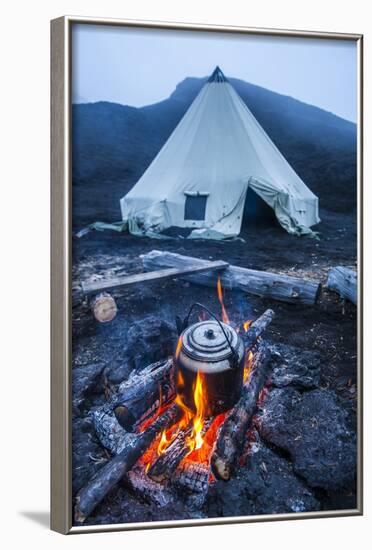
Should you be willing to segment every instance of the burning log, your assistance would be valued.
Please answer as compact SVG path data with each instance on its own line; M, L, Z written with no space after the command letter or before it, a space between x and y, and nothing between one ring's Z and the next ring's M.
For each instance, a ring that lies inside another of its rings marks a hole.
M172 478L172 482L177 486L191 493L207 493L209 486L209 479L210 471L207 465L196 462L186 460L177 468Z
M355 270L349 268L338 266L330 269L327 280L326 287L330 290L337 292L341 297L350 301L357 306L357 274Z
M312 305L316 303L321 287L320 283L300 278L268 272L260 271L230 265L219 274L210 271L182 276L186 280L199 285L216 287L218 275L224 287L234 289L238 289L249 294L291 303ZM165 251L154 250L142 256L144 268L148 270L164 267L170 267L184 268L190 265L208 265L208 261Z
M268 348L263 348L261 352L263 356L262 360L256 360L256 366L252 372L249 381L245 386L243 390L242 395L235 407L229 412L225 421L221 427L218 435L214 451L211 458L211 465L214 475L218 478L224 480L229 480L238 459L243 449L245 437L250 425L253 415L255 411L260 393L266 382L270 371L271 353Z
M110 400L101 407L91 412L90 416L92 417L96 433L102 445L113 454L117 454L125 444L127 432L133 430L155 414L161 405L167 404L175 395L172 357L166 360L157 362L148 366L139 373L135 372L131 374L129 378L119 386L118 391Z
M152 465L149 470L148 475L151 479L158 482L162 482L171 477L182 460L190 451L188 440L192 435L193 427L192 422L184 429L181 429L175 438L170 444ZM212 422L212 419L208 419L204 421L201 436L203 437L209 428Z
M242 335L246 352L248 352L256 343L259 338L267 328L274 318L275 314L273 310L267 309L261 316L256 319Z
M121 426L127 430L131 430L139 425L148 418L163 404L167 403L175 394L175 387L173 377L173 362L171 357L164 361L160 361L150 365L138 373L132 374L129 378L119 386L117 394L112 399L112 406L116 416Z
M173 499L173 495L171 491L167 490L161 485L150 479L147 475L144 468L140 466L136 466L124 477L124 485L138 497L146 502L155 504L159 507L163 507L169 504Z
M165 450L151 466L148 472L148 477L157 482L162 482L169 479L181 461L188 453L190 449L187 443L187 439L191 436L192 430L192 424L185 429L181 429L175 438Z
M108 493L123 477L134 465L161 431L168 428L180 419L183 413L181 408L177 404L173 404L162 414L142 433L138 435L131 434L127 434L126 443L123 450L102 467L93 478L89 481L87 485L80 490L76 498L75 513L75 521L82 524L85 520Z

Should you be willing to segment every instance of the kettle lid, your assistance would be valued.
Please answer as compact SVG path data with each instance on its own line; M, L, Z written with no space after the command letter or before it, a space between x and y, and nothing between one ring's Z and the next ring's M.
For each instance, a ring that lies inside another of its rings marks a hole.
M237 349L239 345L239 337L235 330L230 326L221 322L224 332L221 328L220 324L213 320L207 320L192 325L184 331L182 339L182 350L190 357L194 359L210 362L220 361L230 357L233 354L231 348Z

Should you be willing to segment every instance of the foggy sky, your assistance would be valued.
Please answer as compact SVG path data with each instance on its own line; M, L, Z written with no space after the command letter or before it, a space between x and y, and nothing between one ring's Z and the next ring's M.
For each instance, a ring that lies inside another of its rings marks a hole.
M216 65L220 66L227 77L235 77L317 106L355 122L357 115L357 50L354 42L316 39L273 37L262 36L149 29L139 29L81 24L74 24L72 36L73 44L73 102L91 102L104 100L138 107L158 102L168 97L179 82L188 76L204 77L210 74Z

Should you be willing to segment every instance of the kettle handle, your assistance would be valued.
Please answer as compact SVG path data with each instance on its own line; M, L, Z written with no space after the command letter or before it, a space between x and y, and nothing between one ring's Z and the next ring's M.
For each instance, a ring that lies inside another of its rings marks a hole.
M202 308L217 322L221 329L225 337L226 341L229 346L233 356L234 360L234 367L238 365L238 355L235 349L233 348L224 328L221 322L218 318L209 308L202 304L198 302L194 302L191 306L186 317L182 320L178 315L176 319L177 328L179 335L186 329L189 323L189 319L194 308L197 307Z

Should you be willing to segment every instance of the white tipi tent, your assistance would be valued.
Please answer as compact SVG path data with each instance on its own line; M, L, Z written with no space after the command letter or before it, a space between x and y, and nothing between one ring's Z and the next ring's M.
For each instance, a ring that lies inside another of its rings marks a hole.
M160 236L161 232L171 227L192 228L189 238L210 238L221 239L235 236L240 233L246 194L249 187L272 207L280 224L290 233L299 234L311 233L310 227L319 222L318 211L318 199L309 189L291 167L257 121L219 68L218 66L197 96L165 144L137 183L121 201L122 217L130 232L137 235Z

